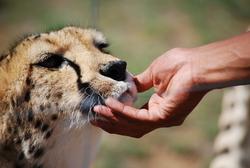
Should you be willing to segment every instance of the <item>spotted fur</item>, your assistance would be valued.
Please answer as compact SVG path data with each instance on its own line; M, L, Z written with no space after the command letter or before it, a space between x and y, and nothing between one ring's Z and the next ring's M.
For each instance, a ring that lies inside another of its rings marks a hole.
M105 38L101 33L90 29L83 29L75 27L67 27L57 31L30 36L21 41L9 54L3 57L0 62L0 168L64 168L69 167L80 168L88 166L93 156L100 134L100 130L89 125L88 121L96 116L92 111L93 106L97 104L103 104L105 98L109 96L120 98L126 91L130 97L129 100L133 99L135 95L135 90L131 77L127 75L127 81L118 81L101 74L100 70L103 66L119 59L107 53L104 49L107 45Z

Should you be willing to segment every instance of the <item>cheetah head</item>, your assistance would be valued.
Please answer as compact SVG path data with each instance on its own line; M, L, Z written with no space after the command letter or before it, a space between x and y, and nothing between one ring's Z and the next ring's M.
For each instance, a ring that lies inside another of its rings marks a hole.
M126 70L126 62L119 59L111 55L106 51L107 43L104 36L100 32L90 29L84 29L73 27L67 27L57 31L30 36L20 43L14 50L11 60L19 62L15 69L21 73L14 72L19 75L16 81L13 81L16 93L22 95L20 99L24 99L26 103L25 108L31 110L34 116L39 116L46 119L48 117L61 118L68 121L71 125L78 125L96 116L92 110L95 105L104 104L104 100L110 96L119 100L127 104L131 104L135 98L136 92L135 86L133 82L132 77ZM17 88L18 82L22 84L22 88ZM19 101L15 100L15 105Z
M98 129L87 124L89 120L95 119L96 115L92 110L95 105L104 104L106 97L112 97L126 104L131 104L135 98L136 94L136 89L131 75L126 70L126 62L123 61L109 54L105 49L108 45L104 37L100 32L89 29L83 29L75 27L67 27L60 30L48 33L44 33L27 37L16 46L5 56L0 58L0 165L10 164L10 167L45 167L88 167L84 165L90 162L85 160L90 158L92 152L99 135Z

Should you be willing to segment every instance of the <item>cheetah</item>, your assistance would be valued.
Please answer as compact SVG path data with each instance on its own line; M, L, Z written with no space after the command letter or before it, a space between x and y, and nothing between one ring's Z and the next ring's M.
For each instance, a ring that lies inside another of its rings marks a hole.
M94 106L100 104L104 105L104 102L107 97L112 97L127 104L132 104L136 96L136 89L132 76L126 69L126 62L119 59L111 55L107 50L108 44L102 33L96 30L70 26L52 32L31 35L25 38L4 56L0 58L0 168L87 168L95 155L102 131L90 124L89 121L98 117L92 110Z

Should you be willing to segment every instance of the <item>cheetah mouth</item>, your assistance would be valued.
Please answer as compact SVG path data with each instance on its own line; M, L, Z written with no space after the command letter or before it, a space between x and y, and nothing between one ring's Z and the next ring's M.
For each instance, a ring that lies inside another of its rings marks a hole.
M95 114L95 112L93 110L94 106L99 105L105 105L104 98L97 92L93 89L92 88L88 88L86 92L87 92L87 96L82 100L81 99L80 106L80 110L83 115Z
M136 100L137 96L137 90L131 74L129 73L127 73L125 81L119 81L114 89L114 90L110 96L114 98L127 105L132 105L135 100ZM99 92L94 89L90 87L89 87L85 89L85 92L87 96L80 102L80 110L83 115L90 115L95 116L95 112L93 110L94 106L99 105L105 105L105 101L106 97L104 98Z

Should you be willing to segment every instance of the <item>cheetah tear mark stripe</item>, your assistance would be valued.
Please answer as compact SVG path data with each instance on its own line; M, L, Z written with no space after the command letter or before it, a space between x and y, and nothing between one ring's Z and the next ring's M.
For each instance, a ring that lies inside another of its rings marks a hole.
M88 84L90 83L82 83L81 80L81 70L79 66L79 65L76 64L69 60L67 60L67 61L71 67L75 70L78 77L77 82L78 88L81 93L86 94L86 97L81 101L80 105L80 109L83 115L87 115L90 112L94 115L93 107L96 105L105 105L103 98Z

